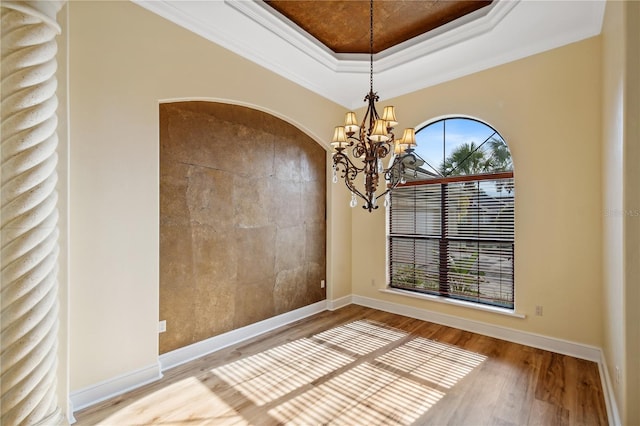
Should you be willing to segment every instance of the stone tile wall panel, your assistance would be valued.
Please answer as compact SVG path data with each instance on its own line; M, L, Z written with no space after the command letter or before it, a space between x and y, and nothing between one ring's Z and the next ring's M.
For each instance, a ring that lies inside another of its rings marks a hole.
M326 223L326 151L297 128L274 116L245 107L211 102L179 102L160 105L160 319L167 320L167 332L160 334L160 354L326 299L325 289L320 289L320 280L325 279Z

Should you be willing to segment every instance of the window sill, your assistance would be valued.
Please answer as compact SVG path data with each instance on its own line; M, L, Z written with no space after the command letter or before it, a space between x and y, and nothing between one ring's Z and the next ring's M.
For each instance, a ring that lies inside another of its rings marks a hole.
M404 296L439 303L467 308L514 317L523 319L526 318L526 314L517 313L513 310L504 308L482 305L470 302L421 293L417 293L409 291L387 287L379 290L381 292L391 294Z

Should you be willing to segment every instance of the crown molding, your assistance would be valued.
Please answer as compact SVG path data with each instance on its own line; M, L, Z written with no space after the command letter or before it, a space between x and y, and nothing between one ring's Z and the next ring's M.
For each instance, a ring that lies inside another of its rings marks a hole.
M499 0L493 5L425 34L388 49L374 56L375 85L380 91L381 100L395 97L594 36L600 34L606 1L602 0L545 1L529 0ZM363 107L362 98L367 88L362 76L369 73L369 54L336 54L260 1L224 0L206 2L167 0L131 0L136 4L312 91L347 108Z
M374 55L377 72L383 72L436 51L489 31L499 23L518 2L512 1L497 1L487 7L475 11L440 27L387 49ZM369 73L369 54L353 54L335 53L278 11L268 6L263 1L243 1L225 0L230 6L289 43L294 48L336 73Z

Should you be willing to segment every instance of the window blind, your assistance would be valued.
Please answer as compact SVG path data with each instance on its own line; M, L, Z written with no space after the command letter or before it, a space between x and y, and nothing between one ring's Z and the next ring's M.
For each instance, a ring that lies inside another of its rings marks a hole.
M447 178L430 181L415 182L392 190L389 211L389 282L391 287L423 292L497 306L513 308L514 292L514 181L511 173L509 177L495 178L495 175L483 175Z

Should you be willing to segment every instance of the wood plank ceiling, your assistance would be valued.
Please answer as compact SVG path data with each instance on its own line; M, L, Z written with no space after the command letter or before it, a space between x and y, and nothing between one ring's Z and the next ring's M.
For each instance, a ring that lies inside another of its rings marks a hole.
M265 0L266 4L279 12L336 53L370 53L369 27L370 1L352 0L296 0ZM446 24L491 4L491 0L374 0L374 41L373 52L377 53Z

